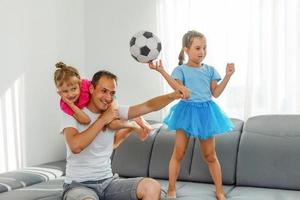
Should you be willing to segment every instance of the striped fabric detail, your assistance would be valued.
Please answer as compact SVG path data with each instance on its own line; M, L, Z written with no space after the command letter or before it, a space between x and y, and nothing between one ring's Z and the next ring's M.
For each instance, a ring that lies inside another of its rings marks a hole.
M11 191L12 189L10 186L4 183L0 183L0 187L1 185L2 187L1 186L0 189L3 188L4 188L4 191Z
M28 167L23 170L21 170L25 173L33 174L38 175L44 178L45 182L46 181L60 177L63 175L63 171L56 169L47 168L39 167Z
M50 188L22 188L18 190L34 191L62 191L63 189L63 187L59 187L61 188L48 189Z
M22 170L4 173L0 174L0 193L10 191L12 190L21 188L35 184L48 181L62 176L64 172L62 170L50 168L42 167L27 167Z

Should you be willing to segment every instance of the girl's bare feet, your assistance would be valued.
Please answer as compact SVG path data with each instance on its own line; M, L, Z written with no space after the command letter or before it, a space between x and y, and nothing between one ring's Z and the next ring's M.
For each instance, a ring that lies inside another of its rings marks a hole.
M216 196L217 200L226 200L226 198L224 194L225 193L216 193Z
M139 117L133 119L133 120L138 123L141 127L148 130L149 131L153 130L152 129L151 125L141 116Z
M176 190L168 190L167 197L168 198L176 198Z
M138 134L139 138L139 139L143 141L147 139L149 135L149 131L148 131L144 128L139 125L136 121L132 121L131 123L132 123L134 127L133 126L133 131L134 131Z
M143 117L139 117L132 119L144 130L142 131L140 130L138 131L139 137L142 141L146 140L150 133L152 129L151 125L146 121L145 121Z

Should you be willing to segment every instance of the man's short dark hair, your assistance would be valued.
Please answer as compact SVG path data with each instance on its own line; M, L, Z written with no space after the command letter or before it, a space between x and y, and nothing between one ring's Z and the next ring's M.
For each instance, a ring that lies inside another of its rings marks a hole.
M101 77L105 77L104 76L115 80L117 83L117 76L114 74L106 70L101 70L97 72L93 75L92 81L91 79L91 83L94 87L95 88L97 84Z

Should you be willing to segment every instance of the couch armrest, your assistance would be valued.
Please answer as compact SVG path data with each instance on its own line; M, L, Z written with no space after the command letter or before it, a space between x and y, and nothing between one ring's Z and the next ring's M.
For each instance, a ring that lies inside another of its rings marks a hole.
M21 188L39 183L44 182L63 176L65 172L65 161L56 161L58 162L53 162L35 166L29 167L19 170L3 173L0 174L0 193L9 191Z

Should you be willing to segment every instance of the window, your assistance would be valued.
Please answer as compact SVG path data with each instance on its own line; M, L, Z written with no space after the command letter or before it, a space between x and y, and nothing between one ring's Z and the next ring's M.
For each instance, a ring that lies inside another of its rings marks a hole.
M209 1L203 0L157 0L159 31L158 35L162 41L164 62L169 74L177 65L179 52L181 48L181 39L184 33L190 30L196 30L204 34L207 39L207 55L204 62L215 67L223 77L227 62L234 62L236 70L224 92L216 101L229 116L239 118L244 120L254 115L269 114L293 114L300 113L300 84L297 84L300 71L300 48L300 2L296 0L242 0L213 0Z

